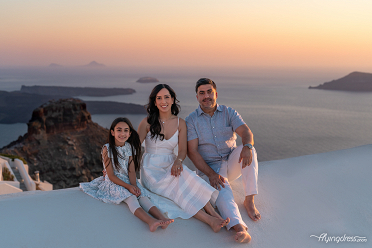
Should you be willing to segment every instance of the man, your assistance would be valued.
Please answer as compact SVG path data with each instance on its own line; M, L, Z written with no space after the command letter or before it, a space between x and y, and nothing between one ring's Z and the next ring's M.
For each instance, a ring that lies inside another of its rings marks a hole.
M227 226L228 229L232 228L236 231L235 240L238 242L245 243L250 241L251 237L247 231L247 226L242 219L237 205L234 200L233 193L229 181L233 181L241 175L245 194L244 205L250 218L254 221L258 221L261 217L254 203L254 197L257 193L257 182L258 168L257 155L253 145L253 134L240 115L232 108L217 104L216 101L218 96L216 84L211 80L207 78L202 78L197 81L195 89L199 107L186 118L188 134L188 156L197 168L198 175L208 182L214 187L220 191L216 203L217 207L223 219L230 218L230 222ZM242 145L236 148L236 133L242 138Z

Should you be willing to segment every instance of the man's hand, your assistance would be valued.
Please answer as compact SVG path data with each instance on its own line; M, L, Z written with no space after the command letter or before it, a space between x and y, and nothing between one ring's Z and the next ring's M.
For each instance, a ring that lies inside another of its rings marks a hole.
M242 168L246 168L244 167L251 165L252 161L252 150L247 147L243 146L242 150L240 154L239 161L239 163L242 162Z
M214 174L213 175L209 177L210 185L215 188L219 190L221 190L221 185L224 189L225 188L224 184L225 182L225 178L220 175L214 172Z
M141 191L137 186L129 185L127 189L134 195L138 197L139 196L141 195Z

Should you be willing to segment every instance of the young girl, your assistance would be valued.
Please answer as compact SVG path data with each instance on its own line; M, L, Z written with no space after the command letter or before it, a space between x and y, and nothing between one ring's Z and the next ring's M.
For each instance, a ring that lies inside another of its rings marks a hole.
M141 186L141 184L137 183L136 173L139 169L140 163L141 146L138 134L133 128L133 126L127 118L118 118L113 121L109 131L109 142L102 147L102 158L104 167L105 175L95 179L89 183L80 183L80 188L89 195L104 202L118 204L123 201L127 204L131 212L137 217L149 225L150 231L153 232L160 226L164 229L175 220L166 218L159 210L149 199L148 191Z

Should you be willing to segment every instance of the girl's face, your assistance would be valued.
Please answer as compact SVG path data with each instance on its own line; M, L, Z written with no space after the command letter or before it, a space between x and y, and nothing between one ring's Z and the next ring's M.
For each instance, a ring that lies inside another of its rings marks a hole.
M114 130L111 130L111 135L114 136L115 140L115 145L118 146L123 146L130 136L131 134L130 129L127 123L123 122L119 122L114 128Z
M160 90L156 96L155 103L160 112L166 112L171 111L171 107L174 102L174 99L166 88L164 88Z

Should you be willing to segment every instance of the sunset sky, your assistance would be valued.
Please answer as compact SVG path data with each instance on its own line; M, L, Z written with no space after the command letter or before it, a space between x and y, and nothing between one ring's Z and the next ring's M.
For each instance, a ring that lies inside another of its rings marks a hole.
M372 0L263 0L257 1L245 0L107 0L0 0L0 66L46 66L53 63L69 66L86 64L93 60L111 66L280 66L372 68Z

